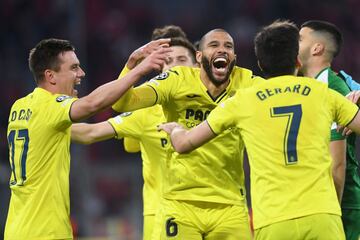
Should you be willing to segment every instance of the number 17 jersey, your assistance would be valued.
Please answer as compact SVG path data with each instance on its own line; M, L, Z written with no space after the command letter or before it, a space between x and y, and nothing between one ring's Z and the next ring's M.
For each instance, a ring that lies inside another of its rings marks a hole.
M16 101L11 108L8 127L8 137L10 164L12 172L10 182L11 196L4 236L6 240L13 240L24 239L28 240L41 239L72 239L72 231L70 220L69 182L70 160L70 127L72 123L69 113L72 104L76 99L65 95L53 94L41 88L36 88L32 93Z

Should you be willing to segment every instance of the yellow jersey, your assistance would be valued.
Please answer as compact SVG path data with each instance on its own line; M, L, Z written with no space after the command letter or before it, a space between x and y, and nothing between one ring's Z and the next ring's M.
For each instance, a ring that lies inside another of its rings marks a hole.
M143 168L142 170L144 182L143 191L144 215L151 215L155 214L160 201L162 178L162 165L165 164L166 153L165 148L168 144L166 133L157 131L157 126L165 121L162 109L160 105L155 105L155 106L131 112L126 112L116 117L109 119L109 122L113 127L117 135L116 138L120 139L124 137L130 137L139 141L140 145Z
M7 133L10 163L12 172L10 181L11 197L4 237L8 240L15 239L67 239L72 238L72 230L70 222L69 185L70 155L70 127L72 123L69 113L72 104L76 99L65 95L53 94L41 88L36 88L32 93L16 101L13 105L10 113Z
M329 151L330 136L329 129L334 121L345 127L353 119L358 110L358 107L336 92L328 88L326 84L317 82L310 78L290 76L282 76L271 79L251 88L239 91L235 96L222 104L209 114L207 121L214 133L220 134L230 128L238 129L245 143L249 157L252 201L254 225L255 229L281 221L319 213L341 214L332 176L331 166L332 162Z
M203 201L239 205L243 204L245 192L244 188L243 159L243 142L238 136L237 129L230 129L205 145L187 154L177 154L170 146L167 151L168 155L164 173L163 196L168 199ZM218 104L234 94L238 89L248 87L263 79L254 78L250 70L238 67L234 68L230 76L230 82L226 89L218 96L214 98L210 95L200 78L200 69L183 66L177 66L159 75L143 85L134 89L132 94L136 99L136 105L141 107L144 102L162 105L167 122L174 121L178 122L187 128L191 128L201 123ZM136 90L140 91L145 88L156 92L154 99L146 95L146 91L139 95ZM129 94L122 99L126 102L132 101ZM119 111L120 101L112 107Z

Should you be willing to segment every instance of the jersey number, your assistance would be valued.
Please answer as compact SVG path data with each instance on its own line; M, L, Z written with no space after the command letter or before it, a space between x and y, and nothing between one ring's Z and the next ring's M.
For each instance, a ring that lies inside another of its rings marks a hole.
M178 225L173 220L176 218L169 218L166 222L166 233L168 237L173 237L177 235L178 233Z
M11 130L9 133L8 138L8 142L10 151L11 167L13 174L13 179L10 183L10 185L16 185L14 184L22 185L26 179L26 162L28 150L29 140L28 129L22 129L20 130ZM15 141L23 141L20 157L20 159L15 159ZM19 166L20 167L19 174L20 172L20 176L16 176L16 170ZM16 134L17 132L17 136L16 138Z
M286 164L296 164L298 160L296 145L297 145L297 139L301 120L302 116L302 109L300 103L299 105L285 106L281 107L277 107L271 108L271 117L275 118L276 117L287 117L287 123L285 131L284 142L283 146L284 152L284 156Z

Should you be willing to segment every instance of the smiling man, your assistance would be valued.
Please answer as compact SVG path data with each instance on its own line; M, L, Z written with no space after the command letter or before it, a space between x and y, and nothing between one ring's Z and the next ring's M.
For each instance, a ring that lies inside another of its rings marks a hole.
M12 173L9 184L11 189L11 198L5 230L5 240L12 240L25 239L29 240L40 239L73 239L70 221L69 198L70 144L70 128L72 123L86 118L108 107L121 97L125 91L144 75L154 69L159 71L164 63L170 50L166 47L171 39L163 39L164 47L154 52L120 80L116 80L100 86L88 95L79 99L71 97L78 92L73 88L80 83L85 74L81 67L74 48L68 40L47 39L40 42L30 51L29 62L30 69L34 76L37 87L33 92L15 102L11 109L7 133L10 163Z
M163 198L157 215L153 237L157 239L203 239L209 240L216 239L251 239L251 236L245 199L244 178L242 165L244 144L237 136L236 131L228 130L204 146L186 155L178 155L172 148L168 150L168 156L164 171ZM118 111L129 111L150 106L156 104L162 105L167 121L177 121L188 128L194 127L203 121L216 106L234 94L239 89L248 87L261 80L260 78L254 78L250 70L234 66L236 58L233 39L224 29L215 29L204 35L200 42L200 50L196 54L197 61L201 64L200 68L194 68L182 66L172 68L139 87L129 90L127 94L112 107Z

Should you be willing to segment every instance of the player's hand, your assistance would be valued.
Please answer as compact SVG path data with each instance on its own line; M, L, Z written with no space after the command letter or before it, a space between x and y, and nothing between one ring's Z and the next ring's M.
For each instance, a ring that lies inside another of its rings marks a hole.
M168 53L172 52L172 49L166 46L163 46L158 49L154 51L147 57L138 65L136 67L141 74L144 75L148 74L152 71L156 71L161 72L164 64L166 60L168 57Z
M347 98L351 101L356 104L358 104L360 95L360 90L356 91L354 91L350 92L347 96L346 94L346 98Z
M349 136L352 132L353 134L353 131L347 127L343 127L338 125L337 128L337 132L342 132L343 137L344 136Z
M152 41L142 46L134 51L130 56L128 60L126 65L128 69L132 69L137 65L145 58L151 54L153 52L163 47L169 47L170 41L171 41L170 37L165 39L160 39Z
M159 125L158 127L158 131L164 130L162 131L164 131L170 135L175 128L184 128L181 125L175 122L170 122L168 123L164 123Z

